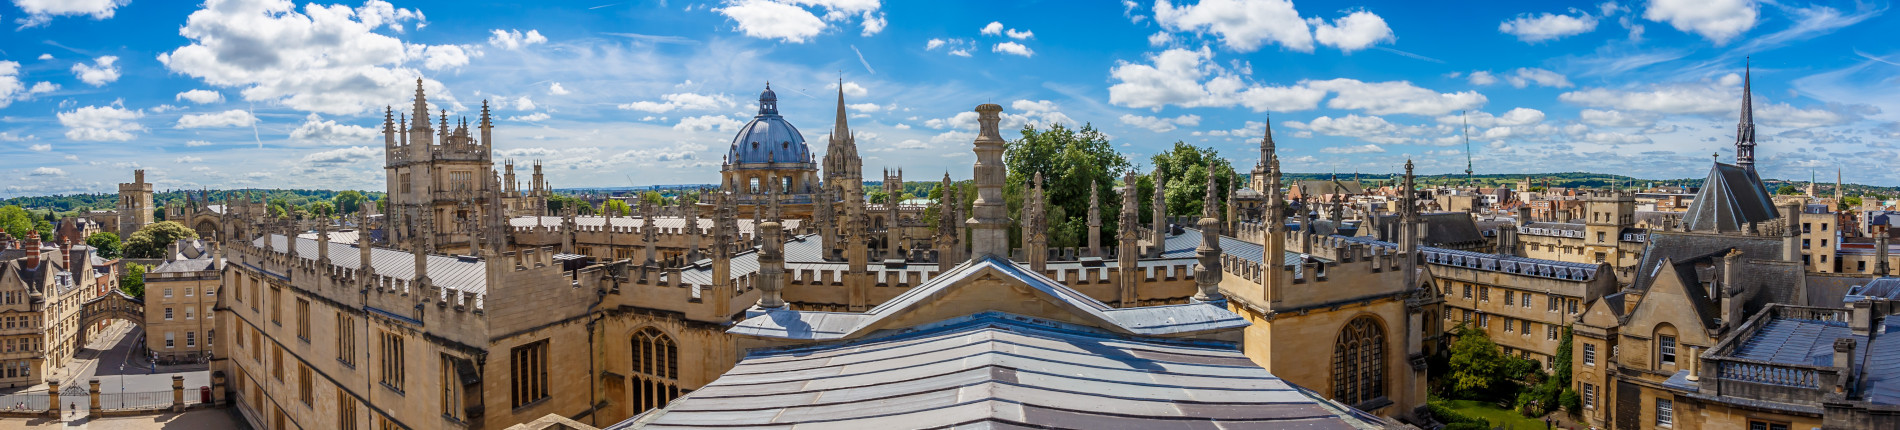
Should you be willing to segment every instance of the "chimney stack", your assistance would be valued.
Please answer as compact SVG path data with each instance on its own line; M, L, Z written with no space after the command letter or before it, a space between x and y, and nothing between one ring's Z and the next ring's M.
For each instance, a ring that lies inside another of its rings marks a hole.
M27 266L35 268L40 267L40 256L42 244L40 243L38 231L30 231L22 242L22 248L26 250Z
M1831 366L1843 369L1834 388L1835 394L1845 394L1853 384L1855 350L1858 342L1852 338L1844 337L1835 339L1833 346L1834 352Z

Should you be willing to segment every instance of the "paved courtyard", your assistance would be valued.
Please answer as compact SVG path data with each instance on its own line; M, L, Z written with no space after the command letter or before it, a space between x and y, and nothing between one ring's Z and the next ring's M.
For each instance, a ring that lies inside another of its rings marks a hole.
M101 394L132 393L161 393L168 401L172 375L183 375L187 396L198 396L198 387L209 386L209 374L202 364L176 365L155 365L139 354L142 330L140 326L121 321L106 328L67 367L54 374L64 389L87 386L91 379L99 379ZM206 409L186 412L94 419L88 415L89 398L66 396L61 402L74 407L58 418L0 418L0 430L52 428L95 429L248 429L229 409ZM13 390L0 390L14 392L45 392L47 385L39 385ZM111 397L102 396L102 403L109 402Z

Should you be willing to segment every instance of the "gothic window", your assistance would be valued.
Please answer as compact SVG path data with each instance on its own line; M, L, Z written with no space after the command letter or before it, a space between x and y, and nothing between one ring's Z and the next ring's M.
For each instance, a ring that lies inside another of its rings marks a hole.
M1372 317L1359 317L1347 324L1338 337L1333 357L1332 385L1333 389L1332 398L1350 405L1357 405L1385 396L1383 386L1385 359L1383 327Z
M682 394L678 384L678 346L672 339L657 329L648 326L632 336L634 399L632 403L635 413L665 406L669 402Z

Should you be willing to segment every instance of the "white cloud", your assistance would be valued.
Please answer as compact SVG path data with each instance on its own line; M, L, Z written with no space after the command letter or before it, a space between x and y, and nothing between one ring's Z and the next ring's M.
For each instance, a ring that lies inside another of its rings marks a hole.
M1034 54L1033 50L1021 44L1014 42L1003 42L994 45L992 52L1004 53L1026 57L1032 57Z
M431 70L453 69L469 64L471 55L469 51L458 45L432 45L423 49L424 67ZM475 55L479 55L478 51Z
M382 155L382 151L378 148L363 146L356 146L318 152L307 155L300 160L303 164L324 165L332 165L347 164L370 160Z
M1502 22L1499 26L1499 32L1515 36L1521 41L1531 43L1546 41L1589 32L1597 26L1598 19L1585 12L1571 7L1570 12L1577 16L1544 13L1534 16L1527 14L1521 15L1514 19Z
M31 145L29 149L36 152L47 152L51 151L52 147L50 144L35 144Z
M213 143L208 141L198 140L191 140L186 142L186 147L200 147L213 145Z
M1679 31L1694 33L1718 45L1722 45L1754 27L1758 23L1759 7L1754 0L1650 0L1642 18L1657 22L1666 22Z
M868 90L864 87L854 81L847 81L843 83L843 92L850 97L862 97L868 94ZM835 91L839 88L839 84L833 82L826 85L827 91Z
M516 121L535 122L547 120L551 116L544 112L537 112L532 114L521 116L512 116L506 119L512 121Z
M1338 78L1325 81L1303 81L1303 85L1317 89L1331 91L1337 94L1326 105L1331 108L1361 110L1370 114L1381 115L1400 113L1431 116L1444 114L1452 111L1473 109L1487 102L1487 97L1474 91L1451 93L1440 93L1413 85L1405 81L1373 82L1369 83L1345 78Z
M134 137L132 133L146 129L135 120L144 116L143 112L131 110L118 106L86 106L71 111L58 113L57 117L60 123L69 129L64 135L70 140L85 141L129 141Z
M1488 71L1474 71L1469 74L1467 79L1470 84L1480 86L1486 86L1495 84L1499 82L1499 80L1495 75Z
M999 22L992 22L984 26L980 31L982 35L1000 35L1003 31L1005 29L1003 24Z
M1649 86L1647 90L1616 90L1604 88L1589 88L1562 93L1558 100L1589 107L1671 114L1714 114L1732 112L1739 106L1739 89L1717 84L1705 83L1699 84L1658 84Z
M536 108L536 106L529 96L524 95L520 97L512 99L513 108L517 110L532 110ZM498 98L498 104L509 104L505 98Z
M1439 123L1449 125L1458 125L1466 122L1473 127L1484 128L1520 126L1541 123L1547 116L1541 111L1529 108L1519 107L1506 112L1502 115L1493 115L1487 112L1477 111L1470 112L1463 116L1455 115L1441 116L1435 119Z
M1537 68L1519 68L1514 70L1505 78L1511 85L1517 88L1524 88L1532 84L1546 87L1561 88L1574 86L1564 75L1548 70Z
M204 158L192 156L182 156L175 159L174 161L179 164L188 164L202 162Z
M1166 118L1125 114L1119 118L1122 123L1146 129L1158 133L1163 133L1177 129L1177 125L1184 126L1197 126L1202 118L1197 115L1184 115L1173 118Z
M831 28L827 21L847 21L855 16L863 21L861 36L870 36L882 31L887 24L884 14L877 12L881 6L880 2L872 0L728 0L723 7L712 9L737 23L738 30L750 37L765 39L776 39L793 43L803 43ZM823 12L823 18L804 6L818 6Z
M176 127L181 129L250 126L258 120L252 114L244 110L233 109L222 112L190 115L185 115L178 120Z
M1123 106L1158 109L1167 105L1186 107L1218 107L1245 106L1257 111L1293 111L1314 109L1327 92L1302 86L1268 86L1249 83L1245 78L1246 70L1234 71L1212 62L1212 51L1203 46L1200 50L1172 49L1148 55L1149 65L1122 61L1111 69L1111 77L1116 83L1110 87L1110 103Z
M655 113L664 113L676 110L683 110L706 111L732 108L738 104L730 96L722 94L705 95L693 93L675 93L663 95L660 102L648 101L640 101L618 105L619 109L632 110Z
M179 93L175 96L175 100L188 101L199 104L206 104L222 102L224 98L220 92L216 91L197 89Z
M30 95L42 94L56 91L61 87L57 84L43 81L37 83L26 92Z
M0 61L0 108L6 107L16 100L24 99L27 94L26 88L18 75L19 63L11 61Z
M1169 46L1173 44L1175 40L1172 34L1167 32L1156 32L1148 37L1149 44L1153 47L1160 47Z
M43 61L50 60L54 58L50 53L43 53L36 59Z
M1019 31L1013 28L1008 30L1004 33L1011 38L1020 40L1033 38L1034 36L1032 31L1025 30Z
M487 40L490 45L509 50L514 50L531 45L545 43L549 40L536 30L532 29L524 33L516 29L505 30L499 29L491 29L491 37Z
M116 8L129 4L131 0L14 0L13 3L29 16L15 20L21 25L20 29L29 28L48 24L53 16L69 16L88 15L97 21L113 17Z
M674 130L692 132L703 132L716 130L720 132L733 132L745 123L727 117L723 115L705 115L701 116L682 118L673 128Z
M331 145L345 145L366 143L376 137L377 131L371 128L353 125L340 124L333 120L326 120L316 113L308 114L304 123L290 133L290 137L294 140L310 142L316 142Z
M1320 152L1332 154L1352 154L1375 153L1381 153L1386 152L1384 148L1374 144L1367 144L1359 146L1347 146L1341 147L1337 146L1322 148Z
M570 94L570 91L564 88L559 82L555 82L550 85L548 92L551 95L565 95Z
M1660 115L1652 113L1627 112L1612 110L1583 109L1580 114L1580 120L1588 124L1607 127L1649 127L1654 125Z
M62 176L66 176L68 173L61 169L52 167L41 167L31 170L29 174L33 176L53 176L57 177Z
M95 87L116 81L120 76L119 70L114 64L119 57L107 55L95 58L93 66L85 63L77 63L72 67L72 71L79 80Z
M1588 142L1611 145L1634 144L1645 144L1652 143L1651 139L1645 136L1628 134L1613 132L1591 132L1584 135L1583 139Z
M1217 35L1226 49L1238 52L1254 52L1266 43L1272 42L1298 52L1311 52L1313 48L1313 36L1306 21L1300 17L1290 0L1203 0L1199 4L1176 7L1168 0L1157 0L1153 8L1157 22L1170 31Z
M934 38L927 41L926 46L926 51L933 51L943 47L947 54L956 56L967 57L971 57L971 51L975 46L974 41L963 39L946 39Z
M1314 37L1320 44L1336 48L1348 53L1370 47L1381 42L1391 42L1397 38L1385 21L1377 15L1363 10L1354 12L1335 20L1330 24L1319 18L1310 19L1309 23L1314 26Z
M214 86L237 87L244 100L280 103L292 109L333 114L353 114L399 100L409 100L415 79L421 72L407 65L427 59L428 45L409 44L377 30L384 28L401 31L403 22L422 22L422 14L409 9L396 9L383 0L370 0L355 10L344 5L306 5L300 13L291 1L206 0L200 10L193 12L178 32L192 43L157 57L170 71L203 80ZM454 99L438 82L428 83L431 101L453 103Z

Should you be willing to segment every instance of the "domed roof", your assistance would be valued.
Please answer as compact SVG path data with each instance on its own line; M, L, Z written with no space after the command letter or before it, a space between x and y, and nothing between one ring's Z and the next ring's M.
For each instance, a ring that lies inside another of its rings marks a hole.
M802 135L797 129L778 114L776 107L776 95L768 88L760 96L760 107L758 115L742 127L732 141L726 162L734 165L758 163L810 163L811 155Z

